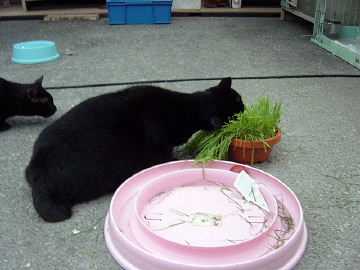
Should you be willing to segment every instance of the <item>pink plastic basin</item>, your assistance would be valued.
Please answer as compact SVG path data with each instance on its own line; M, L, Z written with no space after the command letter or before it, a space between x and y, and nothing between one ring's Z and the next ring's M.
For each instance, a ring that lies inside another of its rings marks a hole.
M135 211L136 217L130 221L133 233L140 239L144 248L160 254L176 258L180 253L188 261L194 263L201 261L205 263L212 261L238 262L239 256L251 256L267 243L267 233L275 225L278 207L275 199L265 187L260 188L269 208L269 214L253 204L247 204L246 216L256 217L248 221L244 218L245 214L239 207L235 200L240 197L234 188L231 190L238 173L216 169L206 169L206 180L202 180L202 169L198 168L177 171L162 175L146 184L138 194L135 204ZM159 228L152 229L154 226Z
M251 167L230 162L216 161L209 163L203 170L191 161L177 161L156 166L140 172L130 178L119 187L112 199L105 226L105 239L110 252L120 265L127 270L180 270L191 269L242 270L253 269L260 270L291 269L302 256L307 242L307 233L301 206L295 194L276 178L264 172ZM242 213L237 213L232 200L224 198L218 191L224 187L229 193L237 176L237 171L243 169L256 181L269 208L269 214L250 205L246 210L248 216L255 215L266 220L260 225L255 222L250 225L235 215Z

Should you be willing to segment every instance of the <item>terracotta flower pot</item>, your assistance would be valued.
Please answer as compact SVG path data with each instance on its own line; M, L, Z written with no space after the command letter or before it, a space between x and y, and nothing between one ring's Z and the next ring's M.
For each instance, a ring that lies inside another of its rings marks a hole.
M229 154L230 160L241 163L250 164L262 162L266 161L269 157L272 150L272 146L278 143L281 139L282 135L279 130L275 136L264 141L271 147L266 146L262 141L247 141L239 139L233 139L229 149Z

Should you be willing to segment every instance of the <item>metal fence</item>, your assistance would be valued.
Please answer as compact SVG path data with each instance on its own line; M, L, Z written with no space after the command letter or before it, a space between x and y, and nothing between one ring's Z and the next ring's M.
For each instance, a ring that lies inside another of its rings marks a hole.
M360 25L360 0L322 0L319 2L324 2L325 8L324 6L324 11L326 15L326 21L338 23L343 25L356 26Z
M324 48L348 62L357 67L360 68L360 0L318 0L316 8L313 41L320 46Z

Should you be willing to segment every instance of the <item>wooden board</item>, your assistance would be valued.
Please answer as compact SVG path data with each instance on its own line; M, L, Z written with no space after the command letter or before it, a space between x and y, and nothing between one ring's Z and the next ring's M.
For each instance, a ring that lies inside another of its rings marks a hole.
M87 7L81 8L74 8L60 9L54 8L42 10L33 10L27 11L23 10L21 6L12 6L12 7L0 9L0 18L43 18L47 16L53 15L58 16L65 15L92 15L96 14L100 16L104 16L107 15L107 9L99 7L100 8L91 8ZM280 17L281 8L261 7L246 7L237 9L227 8L212 8L190 9L177 9L173 10L173 14L189 14L193 13L206 14L240 14L279 15Z
M67 14L54 14L50 15L46 15L44 18L44 21L53 21L70 20L70 21L77 20L85 20L94 21L99 19L99 15L97 14L73 14L75 15Z
M244 7L242 8L211 8L189 9L176 9L172 11L175 13L194 13L213 14L257 14L280 15L281 11L281 8L263 7Z
M86 8L88 7L80 8L58 9L37 10L31 11L24 11L21 6L12 7L0 9L0 18L42 18L46 16L54 15L58 16L65 15L85 15L89 14L91 15L96 14L102 16L107 15L107 9L103 8Z

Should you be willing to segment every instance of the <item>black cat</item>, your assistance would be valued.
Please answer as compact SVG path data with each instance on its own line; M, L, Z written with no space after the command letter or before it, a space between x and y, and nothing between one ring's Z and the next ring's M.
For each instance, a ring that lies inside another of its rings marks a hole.
M54 105L52 96L42 87L43 76L31 84L22 84L13 82L0 78L0 131L5 131L11 127L5 120L10 117L15 116L32 116L36 115L46 117L53 115L56 111L56 106Z
M231 78L222 79L220 84L207 90L190 94L180 93L152 86L137 86L128 88L122 91L103 95L88 99L73 108L59 119L42 131L34 146L32 158L26 170L26 178L32 189L32 193L34 206L38 213L45 221L54 222L65 220L71 216L71 209L74 204L93 199L105 194L113 192L122 182L136 172L153 165L173 160L172 151L173 147L182 144L195 132L201 129L206 130L213 130L220 127L230 116L245 109L240 95L231 88Z

